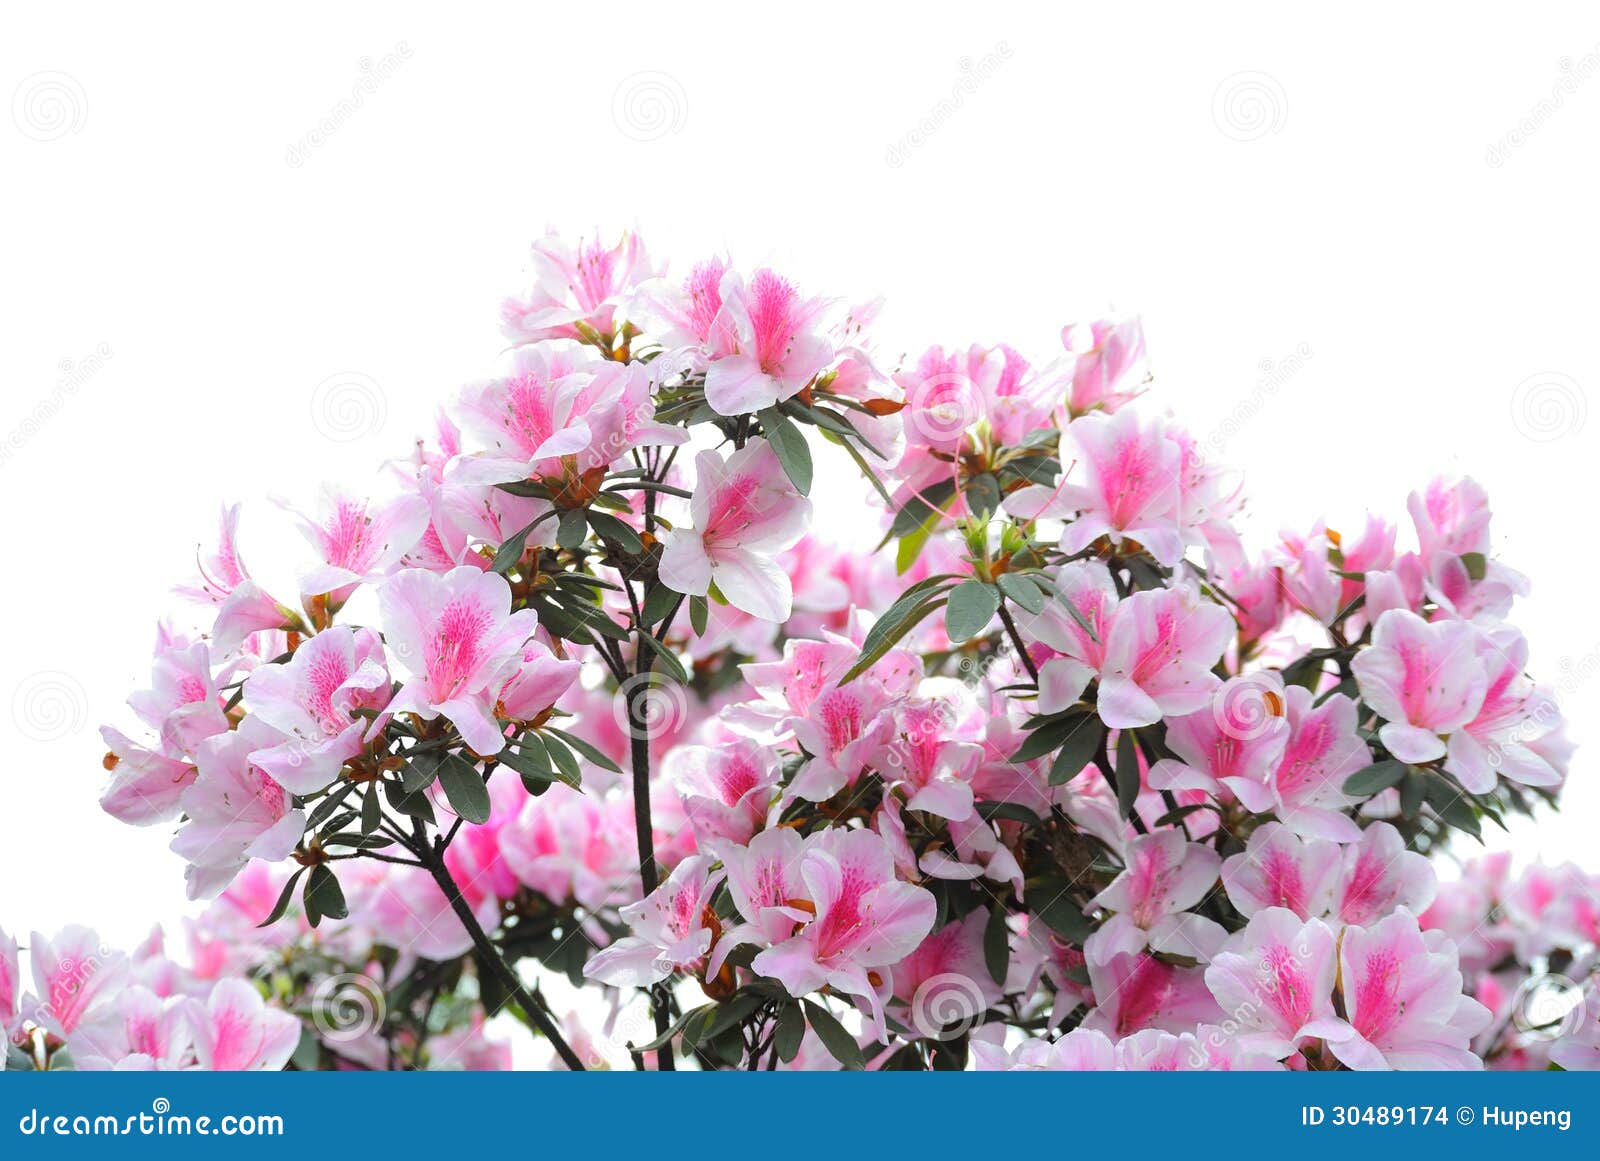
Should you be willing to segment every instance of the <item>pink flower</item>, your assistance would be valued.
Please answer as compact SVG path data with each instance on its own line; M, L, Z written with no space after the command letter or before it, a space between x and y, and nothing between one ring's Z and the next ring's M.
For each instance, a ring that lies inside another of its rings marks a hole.
M970 1043L976 1069L982 1071L1115 1071L1119 1068L1116 1047L1103 1032L1079 1028L1067 1033L1053 1042L1031 1037L1009 1053L999 1045L976 1039Z
M1147 947L1205 961L1221 944L1227 933L1214 921L1187 911L1206 897L1217 881L1222 859L1210 847L1188 841L1180 830L1168 829L1137 837L1128 844L1125 867L1109 885L1091 900L1091 904L1115 913L1091 935L1083 947L1090 965L1104 965L1117 955L1139 953Z
M214 605L222 603L235 588L250 577L237 551L237 532L241 505L233 504L222 508L217 547L199 559L199 577L196 583L179 586L176 591L197 602Z
M246 578L236 585L219 605L211 633L211 645L219 657L231 655L256 633L278 629L303 631L305 627L298 612L276 600L252 579Z
M547 645L531 639L523 646L521 662L498 692L495 715L518 723L531 721L550 708L573 686L581 670L581 663L575 660L557 658Z
M1304 920L1328 914L1341 869L1341 849L1336 843L1314 838L1305 840L1284 824L1269 821L1257 827L1250 836L1244 852L1229 857L1223 862L1221 874L1229 899L1240 913L1248 918L1268 908L1287 909Z
M1060 544L1064 553L1077 554L1104 536L1118 544L1131 539L1144 547L1161 564L1173 566L1183 557L1186 532L1180 525L1185 490L1183 446L1169 435L1162 420L1143 421L1130 409L1111 416L1092 414L1073 420L1062 433L1060 455L1068 480L1081 464L1081 483L1063 483L1054 488L1034 484L1007 497L1006 511L1023 518L1046 517L1068 519Z
M595 363L565 352L552 354L528 347L516 352L512 376L470 385L462 391L459 408L462 421L484 446L484 452L456 457L445 470L446 484L483 486L527 479L541 480L558 489L592 471L606 467L636 446L683 443L687 432L655 423L647 368L638 364Z
M817 326L829 303L821 299L803 299L790 283L765 267L755 272L748 284L735 272L727 272L717 288L727 325L716 335L728 348L716 352L706 371L705 398L713 410L725 416L755 412L796 395L833 359L833 346Z
M660 567L661 580L677 592L704 597L713 583L732 606L765 620L782 622L791 614L792 590L789 577L778 565L774 556L800 539L811 517L811 504L794 489L768 442L754 439L725 460L714 451L701 452L696 459L698 479L690 505L693 527L676 528L667 537Z
M597 239L581 241L573 248L552 231L532 246L532 263L537 282L527 299L507 299L502 308L503 331L515 344L530 343L553 338L580 338L580 323L603 336L613 336L618 324L618 309L629 291L653 273L642 242L633 233L623 233L616 245L607 248Z
M195 1037L195 1049L201 1068L213 1071L279 1071L287 1064L299 1042L302 1026L298 1018L289 1013L267 1008L255 986L244 980L229 979L217 982L206 1001L188 1000L186 1010Z
M943 1038L950 1027L966 1030L1003 995L985 963L984 940L989 911L978 907L961 920L952 921L923 940L917 948L892 968L893 997L903 1014L901 1022L923 1037Z
M375 582L389 573L416 544L430 525L427 501L417 493L406 493L380 504L327 489L322 496L319 516L311 517L292 509L304 534L318 554L321 564L300 579L301 593L308 597L327 594L329 605L335 610L344 604L358 584Z
M1370 750L1357 732L1357 704L1342 693L1327 694L1318 705L1312 692L1298 685L1284 690L1289 736L1280 761L1266 783L1266 798L1245 803L1250 809L1274 812L1284 824L1300 835L1349 842L1359 837L1357 825L1342 812L1356 801L1342 791L1345 780L1371 762Z
M10 1032L17 1023L20 984L18 946L15 940L0 929L0 1038Z
M1120 953L1103 963L1088 962L1088 972L1096 1004L1080 1025L1121 1039L1145 1028L1157 1028L1176 1033L1192 1030L1196 1024L1217 1020L1221 1012L1205 984L1202 969L1178 967L1145 953Z
M253 857L275 862L288 856L304 834L306 815L294 806L283 786L252 761L252 755L278 741L280 736L256 716L247 716L237 730L203 742L196 750L197 778L181 796L180 805L187 820L172 842L171 849L185 859L188 894L190 899L211 898L218 894Z
M1342 869L1331 909L1344 923L1367 926L1400 907L1419 915L1432 903L1437 887L1436 876L1427 858L1406 848L1405 841L1394 827L1385 822L1373 822L1364 830L1359 841L1344 848Z
M766 822L767 812L777 792L781 773L777 754L772 748L744 738L712 746L686 746L673 749L664 765L664 773L679 786L684 806L698 841L721 839L738 844L747 843Z
M1019 619L1027 638L1040 642L1056 653L1039 664L1039 714L1059 713L1076 703L1104 665L1106 641L1118 599L1115 585L1105 564L1095 561L1063 564L1053 578L1056 595L1039 614L1026 614Z
M757 954L751 966L756 972L776 978L792 996L801 996L827 986L864 1000L871 1010L875 1027L882 1027L881 972L910 953L931 930L937 908L932 893L895 878L892 855L881 837L870 831L823 830L809 839L798 870L805 892L794 908L808 914L794 935Z
M105 946L95 932L77 924L62 929L52 941L35 930L29 941L31 967L38 1007L28 1014L51 1033L64 1038L71 1037L76 1030L107 1017L113 1009L116 996L127 975L128 965L126 956Z
M1111 413L1138 394L1141 385L1135 377L1147 357L1141 319L1137 315L1105 318L1084 324L1071 324L1063 328L1061 336L1064 347L1073 359L1072 384L1066 401L1072 415L1080 415L1097 407Z
M721 929L710 904L725 875L712 869L716 859L703 855L686 859L676 867L669 878L643 901L623 907L620 914L632 932L591 957L583 968L586 975L612 987L641 986L664 981L677 970L696 972L702 969Z
M462 566L441 576L422 570L404 570L391 577L379 592L381 621L397 665L408 678L388 708L393 715L411 711L428 721L442 714L449 718L475 753L493 756L503 747L504 735L493 715L496 694L523 661L523 647L537 625L534 610L510 611L511 591L505 577Z
M1348 926L1340 940L1340 984L1350 1036L1327 1041L1334 1055L1351 1069L1479 1069L1483 1064L1468 1048L1471 1037L1484 1028L1492 1017L1486 1007L1464 994L1454 944L1436 932L1422 932L1413 913L1403 907L1368 927Z
M1167 744L1182 760L1162 759L1151 767L1148 780L1151 788L1171 790L1205 790L1219 797L1225 786L1249 809L1261 809L1271 801L1265 785L1282 758L1289 734L1282 677L1268 670L1229 679L1218 688L1205 708L1168 719Z
M1494 788L1497 773L1524 785L1547 788L1560 786L1563 776L1529 744L1560 728L1562 721L1559 706L1551 695L1535 687L1525 675L1529 651L1526 640L1514 627L1502 626L1482 632L1478 648L1487 674L1488 684L1481 707L1471 721L1449 737L1447 767L1468 791L1481 794Z
M1305 920L1291 910L1274 907L1259 911L1205 970L1205 980L1221 1008L1240 1029L1241 1040L1279 1060L1296 1053L1303 1038L1345 1036L1349 1030L1333 1008L1333 993L1337 970L1335 932L1319 919Z
M1466 622L1452 621L1428 622L1408 611L1390 610L1378 619L1370 646L1357 654L1352 665L1363 699L1386 720L1378 735L1397 760L1414 763L1433 761L1446 755L1445 737L1471 722L1481 710L1488 687L1488 677L1480 655L1478 630Z
M1117 1070L1144 1072L1273 1070L1281 1068L1276 1059L1242 1036L1230 1025L1219 1026L1202 1024L1193 1031L1176 1034L1158 1029L1145 1029L1123 1039L1116 1044Z
M225 731L229 728L219 689L219 678L213 674L211 649L204 643L190 643L184 639L163 634L157 648L151 689L135 692L128 699L128 704L143 721L159 733L164 751L174 754L189 753L203 739Z
M616 885L630 877L637 882L637 865L624 857L633 834L617 813L590 796L558 784L538 798L527 800L516 817L500 830L497 841L504 861L520 881L558 905L573 901L592 910L607 904Z
M81 1028L69 1042L76 1067L82 1070L98 1070L135 1068L168 1070L184 1067L192 1047L192 1038L186 1014L187 1001L180 997L161 997L147 987L136 985L120 991L110 1005L107 1015L90 1026Z
M381 711L389 699L390 680L384 661L384 644L375 630L333 626L302 644L287 663L263 665L250 675L244 686L244 702L248 711L286 737L248 756L281 786L295 794L312 794L333 782L346 762L382 731L388 715L361 715L357 711Z
M112 727L102 727L101 733L109 752L107 760L112 766L111 778L99 801L103 809L123 822L142 826L171 820L177 816L179 799L186 788L193 782L196 772L191 763L159 753L137 743Z
M975 740L981 727L971 696L958 681L929 679L926 692L934 695L908 699L891 708L887 740L872 762L886 782L904 790L907 810L920 810L954 821L963 821L972 816L974 797L971 781L984 752Z
M1189 713L1205 707L1221 681L1210 671L1226 648L1234 628L1232 618L1222 606L1203 600L1191 586L1183 585L1176 588L1135 592L1117 606L1107 640L1097 703L1100 717L1110 728L1131 728L1153 724L1165 715Z

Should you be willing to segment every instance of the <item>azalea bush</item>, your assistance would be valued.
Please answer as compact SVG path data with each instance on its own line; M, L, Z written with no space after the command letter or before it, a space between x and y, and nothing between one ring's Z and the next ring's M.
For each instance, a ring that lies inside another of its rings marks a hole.
M1590 972L1600 921L1594 876L1490 858L1441 883L1437 857L1556 800L1571 758L1556 698L1527 675L1527 644L1508 619L1527 582L1493 555L1487 497L1471 480L1433 480L1408 498L1409 531L1375 515L1351 536L1319 523L1251 552L1235 529L1241 486L1151 401L1140 322L1123 316L1067 326L1053 359L982 345L886 360L870 337L876 308L810 297L778 273L710 259L667 278L631 234L616 244L539 242L532 293L504 305L504 374L458 391L427 438L371 488L332 491L299 519L310 547L297 592L267 592L240 554L233 506L157 638L151 688L133 694L127 732L108 726L106 811L162 835L186 862L188 896L211 901L172 958L157 938L124 955L81 928L30 936L26 996L16 941L0 940L0 1006L14 1067L506 1068L520 1036L533 1063L568 1068L1369 1068L1592 1067L1600 1056L1600 1010Z

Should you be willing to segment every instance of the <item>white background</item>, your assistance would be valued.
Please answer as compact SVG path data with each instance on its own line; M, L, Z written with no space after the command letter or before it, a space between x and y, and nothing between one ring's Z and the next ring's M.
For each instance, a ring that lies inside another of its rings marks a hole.
M1405 494L1438 470L1474 474L1492 492L1501 557L1532 576L1536 594L1514 614L1532 641L1534 673L1557 685L1581 739L1600 706L1594 495L1596 352L1595 142L1600 139L1600 16L1588 5L1522 5L1480 17L1456 4L1340 5L1336 19L1271 5L1005 5L729 7L294 5L257 9L61 4L12 7L0 39L0 92L14 99L0 126L0 295L0 552L0 924L15 932L87 921L121 944L188 910L164 834L127 828L97 811L101 721L127 721L121 699L146 681L153 629L225 499L247 501L245 553L270 583L297 565L269 494L306 500L324 478L364 486L385 456L404 453L449 391L495 365L499 298L524 289L526 244L551 224L573 232L635 224L679 272L714 250L776 265L810 292L887 297L884 349L1007 340L1039 360L1057 354L1059 325L1110 305L1144 312L1161 401L1247 474L1254 535L1307 526L1322 513L1352 530L1367 507L1403 520ZM1597 761L1580 754L1565 813L1518 830L1519 852L1600 863L1586 838L1600 815ZM853 483L819 496L833 525L859 518ZM382 83L362 90L363 57Z

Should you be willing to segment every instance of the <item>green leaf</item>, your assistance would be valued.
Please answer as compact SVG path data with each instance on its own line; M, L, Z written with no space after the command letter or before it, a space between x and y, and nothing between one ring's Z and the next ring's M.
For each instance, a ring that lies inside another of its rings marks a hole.
M1420 774L1414 770L1409 770L1400 784L1401 813L1403 818L1412 819L1416 818L1423 803L1425 784Z
M958 585L949 593L945 616L946 628L950 641L954 644L968 641L984 630L999 609L1000 597L998 588L970 577Z
M1096 715L1085 715L1081 722L1064 738L1050 769L1048 781L1051 786L1063 785L1083 771L1085 767L1094 761L1097 753L1105 743L1105 729Z
M362 833L370 834L376 831L382 820L382 802L377 788L374 784L368 788L362 803L360 824Z
M667 646L648 633L640 634L640 640L646 644L658 660L657 668L669 679L680 684L689 685L691 678L675 653Z
M704 636L707 628L709 613L709 607L707 598L703 596L692 596L689 601L691 626L697 636Z
M590 743L566 731L545 725L542 730L559 738L591 763L614 773L622 773L621 768L611 759Z
M556 544L563 549L572 550L581 546L587 534L587 519L583 509L568 509L561 512L556 537Z
M421 818L431 823L436 819L431 803L426 794L420 791L407 792L400 783L385 781L383 785L385 794L391 807L411 817Z
M985 801L979 800L974 805L975 810L987 821L1015 821L1031 826L1037 826L1042 821L1031 809L1018 803L1002 801Z
M590 510L588 514L588 524L604 539L616 543L625 553L636 555L642 553L644 548L641 538L633 528L617 517L598 511Z
M1424 796L1443 822L1450 826L1464 831L1481 840L1482 836L1481 826L1471 800L1465 791L1443 776L1428 770L1423 775L1425 782Z
M457 754L447 754L439 764L438 777L441 788L455 813L469 822L479 824L486 822L490 814L490 799L484 779L475 766Z
M296 870L285 884L274 906L268 916L256 927L261 928L268 927L277 921L285 914L297 882L305 871L303 867Z
M530 733L522 736L517 743L519 750L507 746L497 757L501 763L518 772L526 789L533 795L542 794L556 778L554 769L543 741L536 735Z
M1485 554L1478 552L1470 552L1461 555L1460 559L1468 574L1469 578L1475 582L1480 582L1485 578L1487 569L1487 560Z
M903 606L904 598L891 607L879 621L874 624L864 640L861 653L856 662L840 679L839 685L848 683L878 661L907 633L930 614L944 604L943 590L934 595L921 597Z
M889 534L890 538L900 537L915 531L925 523L938 520L956 491L956 483L952 480L941 480L910 497L895 515Z
M575 789L581 787L581 770L573 753L560 741L553 736L541 739L559 779Z
M1004 906L996 905L991 910L984 932L984 952L986 966L994 982L1003 986L1009 963L1009 933L1006 921L1006 912Z
M774 407L759 411L758 416L767 439L789 479L801 495L808 495L812 485L813 473L812 457L805 437L795 425Z
M904 574L914 565L926 544L931 537L938 523L938 514L933 514L921 526L900 538L896 551L896 575Z
M859 1070L864 1068L865 1060L859 1045L838 1020L823 1006L807 998L803 1001L810 1026L817 1034L826 1049L846 1070Z
M666 619L683 596L661 583L649 587L641 610L644 626L653 626Z
M1050 878L1025 888L1025 906L1054 932L1075 945L1081 946L1094 928L1070 894L1066 880L1058 878Z
M1134 805L1141 788L1141 777L1134 734L1131 730L1124 729L1120 733L1116 746L1115 777L1119 810L1123 818L1131 817Z
M341 888L331 868L325 863L319 863L310 870L303 897L307 921L315 928L323 917L341 919L348 915L347 905Z
M998 585L1006 597L1030 614L1040 614L1046 606L1046 597L1027 575L1016 573L1002 573L998 579Z
M1349 776L1342 786L1346 794L1364 798L1369 797L1398 784L1410 768L1405 762L1389 759L1369 766Z
M993 474L986 472L972 477L966 482L964 493L970 512L982 518L998 510L1001 505L1001 492L998 481Z
M519 561L525 550L527 538L538 525L555 514L555 509L544 513L505 541L496 553L491 566L493 572L503 574L507 572Z
M691 1018L707 1018L708 1009L713 1009L715 1005L706 1005L684 1011L663 1033L646 1043L638 1045L630 1045L631 1050L640 1053L662 1049L682 1030Z
M774 1045L779 1058L786 1063L793 1061L797 1056L803 1041L806 1025L803 1011L799 1004L788 1004L780 1012L774 1036Z

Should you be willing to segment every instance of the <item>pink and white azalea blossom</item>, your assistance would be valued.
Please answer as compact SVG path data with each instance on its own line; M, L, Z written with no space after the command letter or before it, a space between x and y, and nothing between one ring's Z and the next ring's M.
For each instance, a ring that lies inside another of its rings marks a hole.
M778 791L781 770L775 750L749 739L742 738L713 746L686 746L674 748L663 767L667 777L678 785L689 820L699 841L720 839L739 844L747 843L766 822L768 811Z
M536 627L537 616L533 610L511 611L511 589L502 575L462 566L441 576L421 569L404 570L391 577L379 591L380 610L390 651L406 680L388 707L391 714L411 712L428 721L442 714L456 726L469 747L479 754L493 755L503 747L504 735L493 715L496 694L523 662L523 648Z
M1027 614L1019 619L1029 636L1045 644L1056 655L1047 657L1039 666L1037 711L1042 714L1060 713L1078 701L1091 680L1098 676L1104 664L1106 643L1118 597L1107 566L1094 560L1064 564L1052 579L1056 599L1049 601L1039 614Z
M979 723L973 719L974 705L961 683L933 681L926 684L927 696L908 699L891 710L892 719L883 748L873 763L886 781L906 793L906 809L926 811L952 821L961 822L972 815L974 795L971 783L984 751L977 741ZM964 717L968 723L964 732L961 724Z
M1349 926L1340 938L1340 988L1351 1033L1346 1038L1330 1038L1327 1045L1340 1061L1352 1069L1480 1069L1483 1062L1469 1050L1469 1040L1489 1023L1491 1012L1476 1000L1464 995L1455 946L1439 932L1422 932L1413 913L1402 907L1368 927Z
M1222 859L1208 846L1188 842L1180 830L1165 830L1135 838L1128 846L1125 869L1090 902L1114 914L1090 936L1083 949L1091 965L1104 965L1117 955L1140 953L1147 947L1204 961L1221 945L1227 933L1215 921L1187 910L1202 901L1217 882Z
M186 1011L194 1036L194 1046L201 1068L217 1071L279 1071L285 1066L299 1043L302 1025L298 1018L289 1013L266 1007L258 989L246 981L229 979L217 982L204 1002L197 999L187 1001Z
M622 908L621 915L633 932L591 956L585 966L585 974L602 983L617 987L650 985L666 979L676 970L698 971L711 952L721 927L709 905L724 877L723 871L713 869L716 860L709 856L694 856L679 863L667 880L644 900Z
M182 996L161 997L147 987L135 985L120 991L110 1005L111 1009L104 1018L78 1030L70 1042L76 1067L85 1071L136 1068L154 1070L171 1070L184 1067L192 1049L192 1036L186 1010L188 1001Z
M1253 830L1243 852L1224 859L1221 875L1229 900L1246 919L1268 908L1285 909L1304 919L1326 916L1332 908L1334 891L1341 873L1342 853L1339 844L1322 839L1301 837L1283 823L1267 822Z
M401 558L415 547L429 525L430 514L427 501L419 493L405 493L381 503L346 495L326 488L319 503L320 512L314 517L292 509L304 535L318 554L320 564L300 578L300 591L307 597L327 595L329 605L336 610L345 603L358 584L377 582L400 564Z
M1061 334L1062 343L1072 360L1072 383L1066 402L1071 414L1077 416L1097 408L1106 412L1114 412L1140 392L1139 374L1147 356L1141 319L1134 315L1110 317L1064 327Z
M120 731L108 726L102 728L101 735L109 751L105 762L111 767L111 778L100 798L102 808L121 821L140 826L169 821L177 817L179 800L183 792L194 780L196 772L192 763L150 749L132 740Z
M1243 931L1235 935L1205 970L1206 983L1222 1009L1239 1026L1241 1039L1280 1060L1295 1053L1305 1038L1343 1037L1349 1028L1337 1015L1332 999L1338 969L1335 931L1318 919L1307 920L1286 908L1270 907L1255 914Z
M1364 830L1359 841L1344 848L1340 877L1333 897L1332 912L1344 923L1366 926L1402 907L1414 914L1423 913L1432 902L1437 888L1437 877L1426 857L1406 848L1405 841L1394 827L1384 822L1373 822Z
M755 412L790 398L807 386L833 359L833 348L819 322L829 305L826 300L802 298L792 284L767 268L757 270L747 283L736 271L724 273L718 288L721 310L727 322L716 329L715 337L725 349L716 350L706 370L705 401L721 415L737 415Z
M1103 536L1115 543L1138 542L1160 563L1172 567L1182 558L1188 533L1180 525L1184 486L1184 450L1168 433L1162 420L1144 420L1129 408L1111 416L1092 414L1073 420L1062 432L1060 454L1069 481L1077 471L1080 482L1029 486L1007 497L1006 511L1023 518L1069 518L1061 542L1063 552L1078 554Z
M893 966L892 974L894 1003L897 1013L904 1013L901 1022L923 1037L942 1038L950 1028L969 1029L990 1005L998 1002L1003 994L986 965L984 939L990 911L980 908L932 933L909 955Z
M1118 1063L1116 1044L1102 1031L1079 1028L1070 1031L1053 1042L1045 1039L1031 1038L1009 1052L999 1045L975 1038L970 1045L978 1071L1117 1071Z
M701 452L696 458L697 482L690 505L692 527L675 528L667 537L659 571L662 581L677 592L704 597L713 584L731 605L763 620L782 621L789 617L793 597L790 579L775 561L777 553L798 541L811 515L811 504L796 491L766 440L753 440L724 460L716 451Z
M1386 720L1378 734L1395 759L1418 764L1443 758L1447 751L1446 738L1472 721L1480 713L1489 684L1479 645L1479 629L1463 621L1427 622L1409 611L1391 610L1377 620L1370 647L1359 652L1351 664L1363 699Z
M195 753L198 775L179 800L186 819L170 847L185 860L189 898L214 898L253 857L271 861L286 858L299 842L305 830L306 813L294 807L287 790L253 760L253 755L279 741L281 736L257 716L251 715L233 732L202 742Z
M536 282L528 297L507 299L502 308L503 331L516 344L532 343L555 338L583 338L583 327L601 336L612 336L620 323L620 313L630 292L654 273L642 242L635 233L624 232L616 244L608 247L597 238L584 240L572 247L553 230L532 245L532 264Z
M882 838L871 831L828 830L810 838L798 869L805 891L796 909L810 913L794 935L759 953L751 965L756 972L776 978L791 995L799 996L829 986L867 1002L876 1026L882 1027L882 992L873 977L911 952L931 930L937 908L933 894L922 888L896 879L892 857Z
M553 706L576 682L582 667L579 661L556 657L549 647L538 640L531 639L523 645L521 662L498 692L496 699L495 716L517 722L530 722Z
M1289 736L1284 688L1281 676L1269 670L1228 679L1216 689L1207 708L1168 718L1166 744L1181 760L1164 759L1156 762L1149 771L1150 787L1165 790L1205 790L1219 796L1224 787L1249 808L1262 809L1272 801L1266 784L1283 757Z
M285 737L250 756L250 760L269 774L277 784L295 794L314 794L334 780L347 761L358 754L383 728L388 716L381 713L390 696L390 678L385 665L383 642L374 630L333 626L301 645L287 663L265 665L252 672L244 684L244 704L250 712Z
M1221 606L1203 601L1193 587L1186 585L1177 588L1140 591L1118 603L1107 639L1097 704L1101 719L1111 728L1133 728L1152 724L1165 715L1189 713L1207 706L1220 681L1211 670L1222 655L1234 630L1233 620Z
M1149 1027L1177 1033L1192 1029L1197 1024L1218 1021L1223 1014L1205 984L1202 969L1181 967L1142 952L1115 954L1103 963L1089 962L1087 967L1095 1003L1080 1027L1097 1030L1119 1039Z
M1481 794L1493 789L1497 773L1524 785L1547 788L1559 786L1564 776L1531 745L1561 726L1561 713L1553 695L1536 687L1525 675L1529 650L1524 636L1511 626L1500 626L1480 634L1479 651L1489 680L1482 705L1471 721L1449 736L1446 766L1469 792Z
M35 996L23 1000L22 1007L30 1018L58 1037L69 1038L81 1027L90 1026L110 1015L128 972L128 956L105 945L95 931L80 925L70 925L49 940L36 931L31 934L28 947Z
M1302 836L1327 838L1341 843L1357 839L1359 827L1343 812L1357 801L1342 790L1346 780L1371 762L1371 753L1357 732L1357 705L1350 697L1336 691L1318 700L1311 691L1297 685L1284 689L1289 734L1281 759L1266 783L1267 799L1246 804L1254 809L1271 810L1286 826Z

